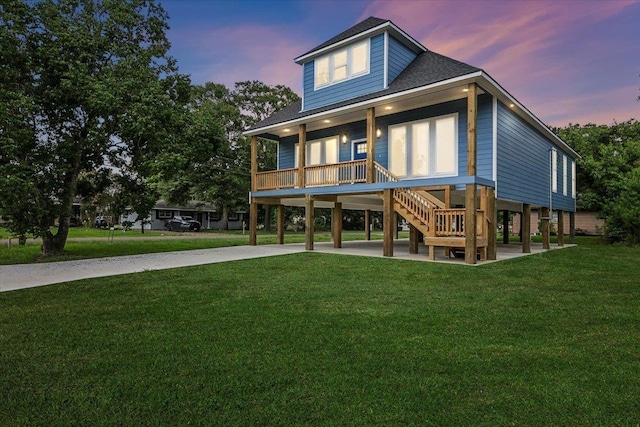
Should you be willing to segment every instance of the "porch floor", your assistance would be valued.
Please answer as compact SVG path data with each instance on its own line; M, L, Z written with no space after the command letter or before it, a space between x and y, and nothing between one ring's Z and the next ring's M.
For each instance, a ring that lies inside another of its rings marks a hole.
M428 259L428 249L425 245L419 244L419 254L409 254L409 239L396 239L394 242L394 254L393 259L397 259L467 265L482 265L540 253L548 251L543 248L542 243L531 243L531 253L522 253L522 245L519 243L510 243L508 244L498 243L497 248L497 259L489 261L478 261L477 264L466 264L463 258L450 258L445 255L444 248L436 248L436 260L432 261ZM383 248L383 240L372 240L370 241L348 241L342 243L342 248L333 248L333 242L314 242L314 251L318 252L360 256L364 256L386 258L382 256ZM574 244L566 244L562 247L552 243L549 250L562 249L577 246Z

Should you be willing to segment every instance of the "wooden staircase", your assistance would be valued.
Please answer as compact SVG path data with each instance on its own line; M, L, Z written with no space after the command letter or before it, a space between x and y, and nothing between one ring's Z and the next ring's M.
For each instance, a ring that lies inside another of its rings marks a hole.
M447 207L445 203L424 189L415 190L408 188L393 189L393 210L423 234L425 245L429 246L429 257L435 260L435 247L445 247L445 252L448 256L454 249L465 248L465 226L464 221L465 209L452 209ZM483 210L477 210L477 218L476 241L479 254L482 259L486 258L487 237L485 232L486 224ZM400 182L399 178L376 162L375 165L376 182Z

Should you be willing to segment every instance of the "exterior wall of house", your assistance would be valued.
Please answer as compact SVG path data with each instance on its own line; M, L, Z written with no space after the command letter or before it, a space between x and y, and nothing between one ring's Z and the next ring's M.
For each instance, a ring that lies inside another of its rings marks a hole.
M417 54L396 39L392 36L388 36L388 85L416 58Z
M384 34L374 36L370 40L370 44L369 73L361 76L315 90L314 87L314 59L303 64L303 109L308 110L324 106L384 89Z
M376 128L382 129L382 136L375 141L375 160L385 168L389 167L388 139L389 127L398 124L456 113L458 117L458 176L465 176L467 172L467 106L466 99L462 99L376 118ZM477 138L477 175L492 180L493 170L493 124L492 97L483 93L478 99ZM347 135L347 144L339 143L339 162L352 161L352 141L366 138L366 120L343 125L307 133L307 141L336 136ZM297 134L280 139L278 153L278 169L294 168L295 163L295 148L298 138Z
M552 197L552 208L571 212L575 210L575 200L572 196L571 185L571 162L575 160L567 153L565 153L502 103L498 101L497 130L497 198L549 207L550 197L550 150L555 147L557 151L558 190ZM568 169L567 174L567 195L563 196L563 154L567 156Z

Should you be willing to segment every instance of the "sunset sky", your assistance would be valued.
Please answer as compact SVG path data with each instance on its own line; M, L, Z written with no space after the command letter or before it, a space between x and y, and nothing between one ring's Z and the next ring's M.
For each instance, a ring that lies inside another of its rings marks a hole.
M391 20L430 50L483 69L545 123L554 126L565 126L570 123L610 124L640 117L640 18L640 0L483 1L479 0L439 1L415 0L290 0L286 1L248 0L160 0L170 16L169 38L172 44L171 55L177 59L181 72L190 74L193 82L199 84L211 81L232 87L236 81L259 80L271 85L285 84L301 95L302 68L293 62L294 58L370 16Z

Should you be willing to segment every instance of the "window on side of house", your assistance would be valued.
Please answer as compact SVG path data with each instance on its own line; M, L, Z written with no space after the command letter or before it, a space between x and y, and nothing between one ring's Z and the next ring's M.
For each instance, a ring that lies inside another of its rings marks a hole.
M157 219L169 219L173 218L173 216L174 212L170 210L158 210L157 209L156 214Z
M394 125L389 128L389 169L394 175L405 178L409 177L451 176L457 174L457 147L458 143L457 124L457 113L445 116L437 117L419 121Z
M571 163L571 167L572 187L572 198L576 199L576 181L577 183L576 176L576 163L572 159Z
M335 52L325 55L314 60L314 78L314 90L327 86L347 80L361 75L368 74L369 70L369 52L370 44L368 38L367 40L357 43Z
M557 193L558 180L557 159L557 152L554 148L552 151L551 159L552 175L552 192Z
M567 197L568 191L567 185L568 181L568 178L567 159L566 155L563 155L563 195Z

